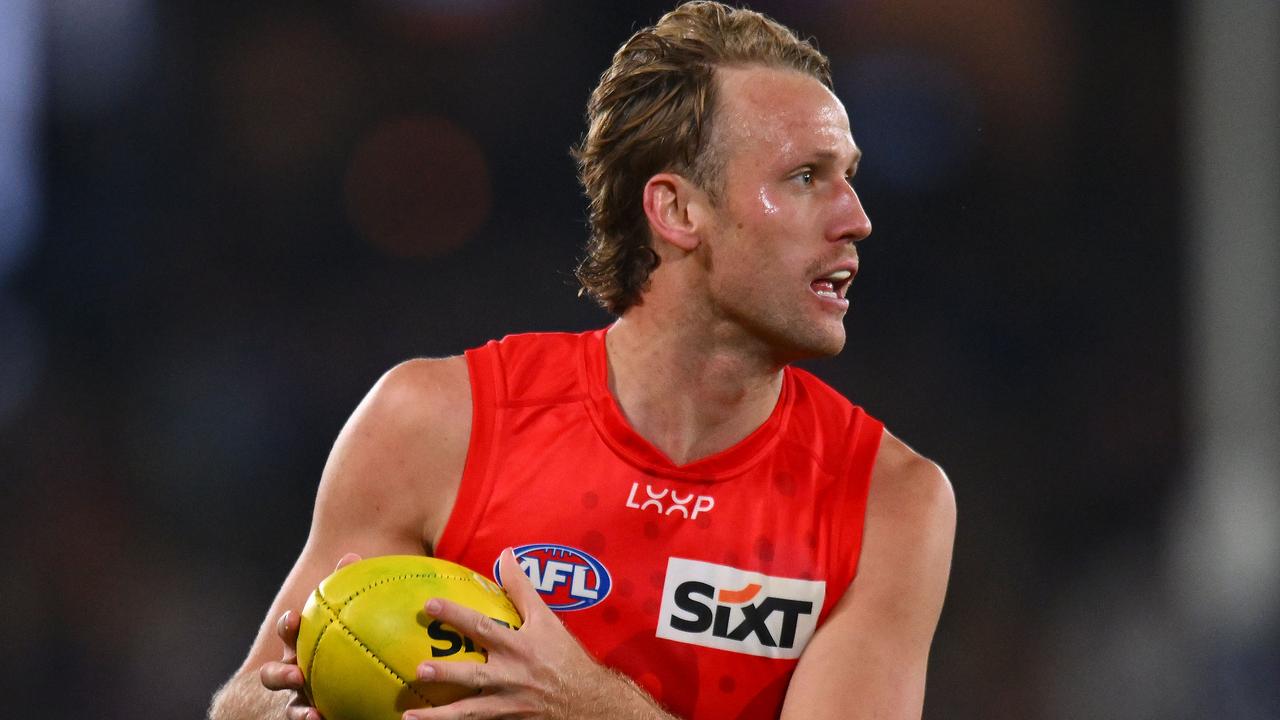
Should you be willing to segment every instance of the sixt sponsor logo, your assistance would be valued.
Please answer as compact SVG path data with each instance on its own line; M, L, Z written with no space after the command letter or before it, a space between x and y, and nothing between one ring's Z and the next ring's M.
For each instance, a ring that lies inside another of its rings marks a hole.
M521 567L550 609L557 611L567 611L584 609L602 602L607 596L611 588L611 579L607 570L601 562L586 552L567 546L543 543L524 545L514 548L514 554ZM501 582L497 561L494 562L494 576Z
M669 558L656 636L660 638L758 656L776 658L798 658L813 634L825 595L825 582L775 577L722 565L678 558Z
M664 515L678 514L684 518L696 519L700 513L708 512L716 505L712 496L688 494L682 497L676 491L663 488L656 490L648 484L644 485L643 497L639 496L640 483L634 481L629 494L625 506L633 509L646 510L651 508Z

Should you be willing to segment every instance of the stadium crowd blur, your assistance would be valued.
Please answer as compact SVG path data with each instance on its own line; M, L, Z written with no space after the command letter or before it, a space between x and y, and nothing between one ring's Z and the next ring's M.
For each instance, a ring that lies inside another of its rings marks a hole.
M252 2L18 0L0 14L0 405L2 681L13 717L194 718L237 664L304 537L316 482L335 434L370 384L400 359L451 354L510 332L598 327L609 318L577 294L571 271L585 235L585 210L567 149L582 135L585 99L616 46L670 3L397 0ZM1181 286L1186 239L1178 212L1185 168L1180 156L1179 7L1175 4L1048 0L804 2L758 0L751 5L810 35L829 56L864 157L857 185L875 225L852 296L848 348L816 371L949 471L958 496L959 524L952 583L931 662L926 718L1279 718L1277 637L1206 652L1188 639L1172 601L1167 518L1186 478L1187 420Z

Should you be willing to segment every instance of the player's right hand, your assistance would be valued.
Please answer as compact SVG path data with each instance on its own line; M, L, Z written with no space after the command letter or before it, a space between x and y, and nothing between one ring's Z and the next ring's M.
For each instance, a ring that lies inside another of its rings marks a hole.
M260 670L260 680L267 689L274 691L289 691L294 695L286 708L286 720L324 720L319 712L311 706L303 691L304 685L303 675L297 663L296 647L301 618L300 613L290 610L284 613L277 622L276 631L284 645L284 653L281 661L265 663ZM347 553L337 564L335 570L360 560L360 556L353 553Z
M281 661L265 663L260 670L260 678L263 685L271 691L290 691L293 695L285 714L288 720L322 720L318 711L310 705L303 691L304 682L302 673L297 664L296 643L300 622L300 614L291 610L285 612L278 621L276 626L277 634L284 643L285 651Z

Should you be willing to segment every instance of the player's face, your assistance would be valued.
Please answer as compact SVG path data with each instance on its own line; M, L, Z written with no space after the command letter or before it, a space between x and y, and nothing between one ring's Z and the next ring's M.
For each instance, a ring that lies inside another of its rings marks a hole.
M749 67L721 69L715 140L723 158L721 193L715 208L709 258L709 289L718 314L768 346L783 361L839 353L845 342L843 318L849 306L845 294L858 268L856 243L871 233L871 224L851 183L860 154L853 140L846 112L839 100L816 79L794 71Z

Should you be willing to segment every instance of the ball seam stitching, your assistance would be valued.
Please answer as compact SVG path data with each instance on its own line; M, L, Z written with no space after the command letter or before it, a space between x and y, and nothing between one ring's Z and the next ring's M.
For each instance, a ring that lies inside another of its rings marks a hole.
M387 664L352 631L331 604L322 595L316 594L319 600L331 614L335 623L371 658L392 677L398 681L410 692L428 707L432 706L430 700L424 697L403 677ZM359 592L347 598L352 600ZM314 658L311 666L315 666Z
M408 579L436 579L453 580L471 583L473 578L457 575L436 573L409 573L399 575L384 577L353 591L337 603L344 606L359 595L382 584Z
M310 677L316 666L321 646L321 641L332 623L326 623L319 631L313 644L309 655L310 659L309 667L304 672L304 679ZM316 592L315 596L333 616L332 609L324 601L323 596Z

